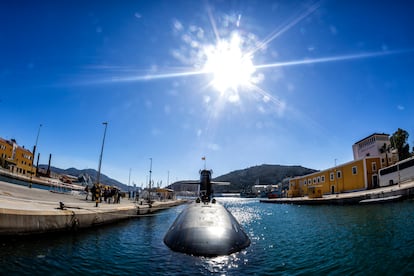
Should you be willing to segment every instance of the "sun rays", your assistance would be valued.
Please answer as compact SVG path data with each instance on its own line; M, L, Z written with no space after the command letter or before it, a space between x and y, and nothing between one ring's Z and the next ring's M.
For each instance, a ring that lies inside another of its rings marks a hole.
M266 70L277 68L314 64L350 61L359 59L376 58L389 55L395 55L413 51L413 49L388 51L389 50L310 58L283 61L281 56L276 62L264 56L271 43L298 24L315 13L320 8L320 2L318 1L309 6L286 23L276 28L260 41L254 33L249 33L243 26L243 18L241 13L233 16L227 15L224 24L222 19L216 20L211 7L207 6L206 11L211 29L205 28L192 24L187 25L175 19L172 25L174 33L182 40L179 49L171 51L173 58L183 64L182 68L169 68L161 69L157 67L143 74L126 73L121 71L121 75L115 76L103 81L113 83L154 81L164 79L173 79L198 77L198 81L204 79L204 84L200 82L200 90L207 94L212 90L218 92L218 98L212 94L208 97L209 101L200 100L206 105L213 106L218 110L222 110L227 103L237 104L245 100L255 100L264 105L271 105L280 116L286 109L286 104L283 100L282 95L264 88L261 84L266 78ZM262 54L262 60L268 61L260 64L255 64L255 55Z

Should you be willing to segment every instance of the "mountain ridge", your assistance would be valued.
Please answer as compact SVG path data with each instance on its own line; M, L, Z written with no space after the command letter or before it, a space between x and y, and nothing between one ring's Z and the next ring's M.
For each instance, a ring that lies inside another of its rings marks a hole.
M229 186L219 186L215 187L215 191L234 191L238 192L248 190L257 183L264 185L275 185L281 183L286 177L294 177L312 173L318 171L316 170L297 165L282 165L262 164L230 172L212 179L215 181L231 182ZM84 169L80 170L73 167L66 169L57 168L52 166L50 171L62 175L71 175L79 178L83 176L90 177L92 183L96 183L97 171L94 169ZM116 186L124 190L132 190L133 188L101 173L101 183L112 186ZM179 187L181 181L174 182L167 187L175 189ZM39 165L40 170L41 169L47 170L47 165Z
M298 165L281 165L263 164L261 165L252 166L244 169L236 170L220 176L213 178L214 181L229 182L231 185L223 186L215 186L215 192L234 192L249 191L255 184L268 185L275 185L281 183L285 178L300 176L316 172L317 170L308 168ZM184 182L178 181L168 186L173 189L180 190L188 188L188 184Z
M63 169L51 166L50 169L53 172L57 174L64 175L69 175L77 177L82 177L82 175L86 176L87 177L85 178L90 177L92 183L95 183L97 179L97 170L93 169L84 169L80 170L73 167L71 167L67 169ZM102 173L101 172L100 178L100 182L106 185L119 187L122 190L130 190L133 188L132 187L118 181ZM48 166L44 164L40 165L39 164L39 169L41 169L46 170Z

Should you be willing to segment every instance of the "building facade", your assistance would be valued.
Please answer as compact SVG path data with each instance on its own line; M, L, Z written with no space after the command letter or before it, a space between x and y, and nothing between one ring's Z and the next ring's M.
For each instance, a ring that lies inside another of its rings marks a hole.
M18 145L15 139L7 140L0 138L0 166L11 171L13 173L31 176L33 172L33 156L32 152Z
M323 195L356 191L370 189L379 187L378 171L381 167L381 157L367 157L362 159L356 160L343 164L328 169L303 176L297 177L290 179L288 197L308 196L311 197L322 197Z
M322 197L323 195L356 191L376 188L380 186L379 175L379 170L389 166L398 162L398 152L394 150L390 142L389 135L384 134L375 133L357 142L352 146L353 152L354 160L350 162L336 166L332 168L307 175L293 178L289 182L289 186L288 197L308 196L311 197Z

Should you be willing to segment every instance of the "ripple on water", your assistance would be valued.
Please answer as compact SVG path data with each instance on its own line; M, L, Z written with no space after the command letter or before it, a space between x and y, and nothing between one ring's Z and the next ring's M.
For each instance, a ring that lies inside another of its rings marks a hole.
M184 206L180 206L160 213L154 216L139 218L108 226L104 226L75 233L62 233L44 236L9 238L1 241L0 256L0 275L7 275L51 275L82 275L86 274L141 275L155 274L162 275L251 275L360 274L414 274L414 223L413 200L393 204L370 206L306 206L267 204L259 203L257 199L234 199L220 198L219 200L233 213L251 239L251 245L242 251L228 256L212 258L196 257L174 252L163 244L163 236Z

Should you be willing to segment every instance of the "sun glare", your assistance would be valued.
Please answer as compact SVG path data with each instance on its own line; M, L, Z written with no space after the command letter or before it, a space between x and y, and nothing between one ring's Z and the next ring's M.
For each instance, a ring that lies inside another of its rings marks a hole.
M229 90L236 92L241 88L246 87L252 84L253 75L255 71L251 55L242 51L242 40L238 34L233 34L230 40L221 39L216 45L210 45L205 48L206 62L204 67L204 71L211 74L213 78L211 82L211 85L220 92L223 93Z

